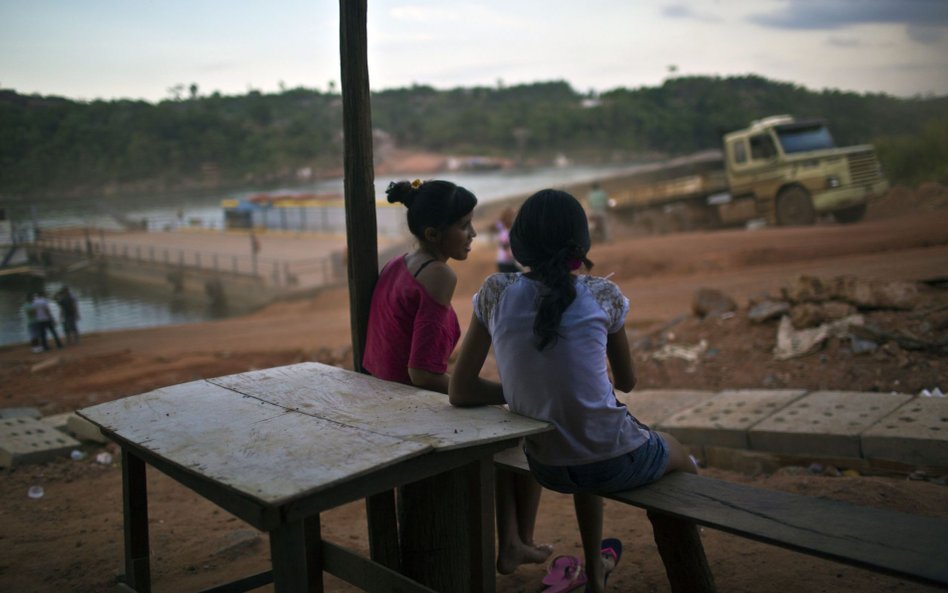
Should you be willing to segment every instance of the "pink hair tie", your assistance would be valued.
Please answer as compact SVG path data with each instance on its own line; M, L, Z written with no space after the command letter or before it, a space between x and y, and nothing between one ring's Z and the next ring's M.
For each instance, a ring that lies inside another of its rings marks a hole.
M566 259L566 265L570 271L574 271L578 269L582 266L582 260L578 258L573 257Z

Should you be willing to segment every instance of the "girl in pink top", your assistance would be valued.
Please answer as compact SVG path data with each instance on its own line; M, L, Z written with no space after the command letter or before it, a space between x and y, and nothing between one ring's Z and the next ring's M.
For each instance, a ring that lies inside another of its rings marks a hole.
M405 204L409 229L417 241L416 250L396 258L384 266L373 293L370 310L363 366L372 376L447 394L449 385L448 360L460 337L460 327L451 302L458 278L447 262L467 259L476 233L472 225L472 216L477 197L466 189L444 180L417 181L392 182L386 191L388 202ZM523 563L544 563L551 553L553 547L533 544L533 533L541 490L537 482L529 476L519 476L510 472L498 471L496 480L497 496L498 548L497 570L507 575ZM411 484L403 490L401 500L410 504Z
M408 209L408 227L419 243L414 251L394 259L384 266L373 293L370 310L363 367L374 376L447 394L448 380L447 369L449 357L460 337L460 327L451 303L458 278L447 261L467 259L475 233L471 218L477 201L471 192L448 181L434 180L423 182L392 182L386 192L389 203L402 202Z

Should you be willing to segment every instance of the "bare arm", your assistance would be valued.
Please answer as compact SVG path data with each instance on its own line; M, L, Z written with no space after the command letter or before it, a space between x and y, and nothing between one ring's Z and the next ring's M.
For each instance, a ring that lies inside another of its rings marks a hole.
M491 345L491 340L489 332L476 316L473 314L451 378L448 392L450 404L456 406L496 405L505 403L501 384L480 378L479 374L485 361Z
M630 347L625 329L623 328L618 331L607 336L607 357L609 361L613 376L615 388L623 392L628 392L633 389L637 381Z
M447 394L449 385L450 375L446 374L436 374L425 370L408 367L408 371L409 377L413 385L420 388Z

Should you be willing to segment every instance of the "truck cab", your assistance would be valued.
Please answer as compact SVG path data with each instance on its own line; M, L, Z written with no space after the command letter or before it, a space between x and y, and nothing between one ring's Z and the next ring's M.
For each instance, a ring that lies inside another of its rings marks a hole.
M748 128L729 133L724 136L724 159L731 201L721 214L726 214L729 208L737 217L744 217L751 211L771 224L788 225L811 225L820 215L831 214L838 222L849 223L862 219L870 198L886 193L888 187L873 147L869 145L837 147L825 122L819 119L797 119L788 115L779 115L752 122Z

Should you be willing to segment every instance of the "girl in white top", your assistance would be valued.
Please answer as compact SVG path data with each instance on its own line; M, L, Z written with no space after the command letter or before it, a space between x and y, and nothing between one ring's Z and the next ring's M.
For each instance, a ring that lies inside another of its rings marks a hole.
M515 259L530 270L526 273L496 274L488 277L474 298L474 312L449 385L450 402L459 406L507 403L513 412L553 424L555 430L527 437L524 448L533 474L544 487L573 494L587 568L587 592L600 593L618 556L601 557L602 523L602 500L597 493L625 490L650 482L673 470L696 471L684 447L670 435L655 432L638 422L615 397L614 388L628 393L637 382L624 325L630 303L615 284L605 279L574 274L581 267L593 267L586 257L591 243L586 215L580 203L566 191L542 190L528 199L521 208L511 230L511 244ZM501 384L478 377L491 345L495 353Z

